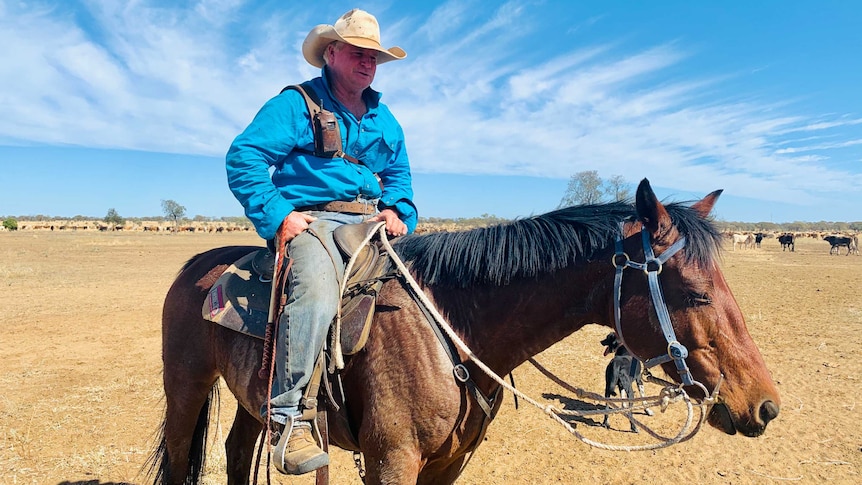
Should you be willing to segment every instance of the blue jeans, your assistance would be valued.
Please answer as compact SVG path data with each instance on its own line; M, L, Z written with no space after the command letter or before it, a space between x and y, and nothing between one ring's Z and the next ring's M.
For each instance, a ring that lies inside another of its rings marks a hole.
M288 276L288 297L278 327L275 356L276 374L271 392L271 419L283 424L289 421L289 417L301 414L299 407L301 397L310 379L315 362L325 343L330 325L336 315L341 298L340 285L346 263L336 245L332 233L339 225L362 222L367 216L329 212L311 211L310 215L317 217L307 230L297 236L289 242L287 254L293 261ZM266 404L261 408L261 416L266 417Z

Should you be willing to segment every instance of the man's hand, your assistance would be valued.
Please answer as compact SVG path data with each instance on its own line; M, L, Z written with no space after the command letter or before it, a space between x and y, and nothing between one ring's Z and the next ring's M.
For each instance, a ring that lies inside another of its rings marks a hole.
M301 233L308 229L310 223L316 220L316 218L305 213L293 211L283 220L277 231L277 240L283 245L285 244Z
M399 217L396 211L389 209L385 209L368 220L373 222L384 221L387 234L394 237L397 236L402 236L407 234L407 226Z

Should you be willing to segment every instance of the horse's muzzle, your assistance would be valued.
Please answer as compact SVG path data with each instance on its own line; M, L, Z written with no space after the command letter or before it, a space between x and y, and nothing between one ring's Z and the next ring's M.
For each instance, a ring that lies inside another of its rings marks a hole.
M750 437L756 437L762 435L765 431L767 424L778 416L779 412L779 406L769 399L762 402L758 409L757 422L745 423L741 423L736 420L725 403L719 403L713 406L708 417L708 422L713 426L729 435L733 435L739 432L745 436Z

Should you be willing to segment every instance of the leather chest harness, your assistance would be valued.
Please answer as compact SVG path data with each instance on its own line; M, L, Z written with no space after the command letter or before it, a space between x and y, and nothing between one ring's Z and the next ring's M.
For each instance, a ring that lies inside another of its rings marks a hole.
M297 85L290 85L283 88L281 92L291 89L300 93L306 101L307 108L311 119L314 137L314 151L297 148L293 149L299 152L324 158L341 158L357 165L364 165L360 160L344 152L342 148L342 139L338 121L333 113L323 108L320 98L312 86L310 81ZM370 204L359 202L334 201L332 202L296 208L297 211L326 211L368 215L376 213L376 207ZM374 173L374 176L382 190L383 184L378 174Z

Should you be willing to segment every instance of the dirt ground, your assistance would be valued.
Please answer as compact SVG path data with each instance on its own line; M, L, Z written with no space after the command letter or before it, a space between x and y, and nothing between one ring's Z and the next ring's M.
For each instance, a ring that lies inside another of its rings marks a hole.
M256 236L248 233L171 235L138 233L32 232L0 232L0 348L4 357L0 375L0 484L81 484L148 483L140 469L151 450L164 405L160 370L160 316L163 297L182 264L194 254L216 246L260 243ZM862 483L862 409L856 410L862 372L862 256L829 256L827 242L801 238L795 252L783 252L775 239L765 239L760 249L724 251L723 269L745 315L749 329L774 376L783 400L781 412L762 438L729 437L708 426L688 442L655 451L608 451L583 444L533 406L514 407L511 393L458 483L466 485L580 483L620 484L665 482L714 484L783 483ZM606 359L598 342L608 329L591 325L538 356L538 360L570 384L600 393ZM225 484L223 442L229 429L235 401L225 389L218 425L212 433L206 483ZM571 402L572 397L527 364L514 371L517 387L531 397L555 404ZM576 428L594 440L624 445L641 443L646 437L629 433L624 417L614 417L611 432L584 420ZM336 449L332 455L332 484L360 484L351 454ZM647 423L669 418L680 424L684 416L674 409L654 417L638 416ZM311 484L314 476L284 478L273 471L273 483Z

